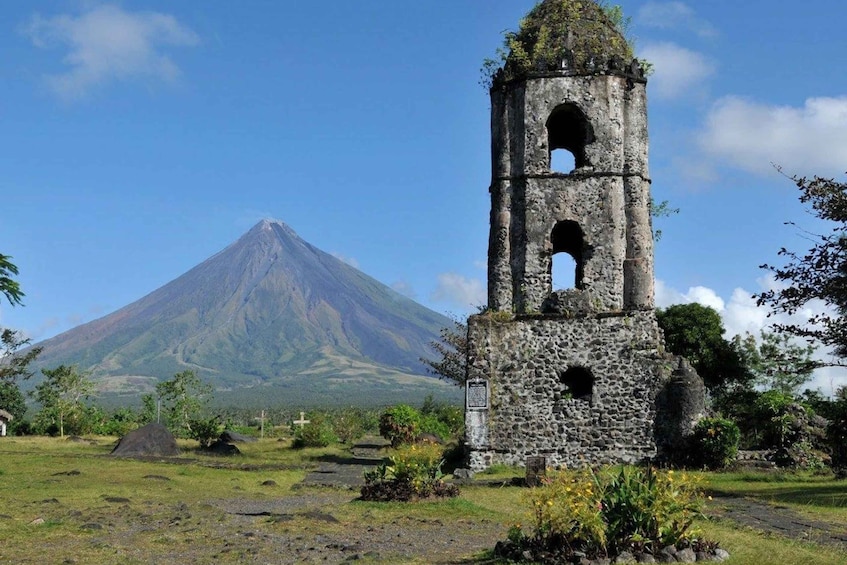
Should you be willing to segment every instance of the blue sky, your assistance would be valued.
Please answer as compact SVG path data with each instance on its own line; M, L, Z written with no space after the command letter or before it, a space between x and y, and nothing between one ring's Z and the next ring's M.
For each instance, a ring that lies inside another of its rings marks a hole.
M264 217L283 219L303 238L437 311L463 313L484 302L490 177L488 97L478 83L480 65L535 2L528 0L367 0L206 2L34 0L4 3L0 37L0 253L14 256L26 296L25 307L0 306L0 325L20 329L37 341L114 311L161 286L228 245ZM767 0L694 2L621 0L640 53L657 68L648 85L653 195L681 209L680 215L656 223L665 233L656 250L657 303L700 301L720 309L730 334L761 328L769 322L749 297L772 283L758 265L774 261L781 245L803 250L807 242L783 222L793 220L812 230L820 228L798 202L796 187L772 168L776 162L788 173L843 178L847 165L847 35L843 34L844 6L839 0L811 0L801 5ZM815 382L826 391L847 381L840 372L821 372Z

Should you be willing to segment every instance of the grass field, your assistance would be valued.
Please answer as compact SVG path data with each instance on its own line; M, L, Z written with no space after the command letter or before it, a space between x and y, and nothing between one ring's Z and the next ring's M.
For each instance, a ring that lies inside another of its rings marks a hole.
M340 562L354 557L365 563L495 563L490 551L512 523L525 521L524 490L517 487L466 486L458 499L425 503L367 503L355 500L357 492L300 486L301 481L322 455L343 454L342 448L294 451L287 442L271 440L239 445L243 455L224 459L201 454L185 443L182 457L169 461L116 459L108 456L115 438L94 438L83 443L53 438L8 438L0 441L0 563L277 563ZM781 475L705 474L705 484L710 490L781 504L842 529L847 528L847 482L808 476ZM731 554L730 564L847 564L846 550L789 540L740 527L728 520L701 522L705 537L719 541ZM521 472L501 467L494 476L508 477Z

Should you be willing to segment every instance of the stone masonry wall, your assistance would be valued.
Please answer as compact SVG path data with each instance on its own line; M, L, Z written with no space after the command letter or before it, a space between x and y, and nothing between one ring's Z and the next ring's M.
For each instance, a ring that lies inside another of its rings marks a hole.
M466 425L470 453L469 466L478 471L496 463L523 465L528 456L545 456L550 466L572 466L639 461L656 456L654 429L656 395L669 377L672 367L661 349L661 334L652 310L621 314L603 314L571 319L547 316L525 316L508 321L497 321L497 315L479 315L469 319L469 379L488 381L491 405L485 410L468 410ZM586 368L593 377L593 394L580 398L569 398L561 376L568 368Z
M489 306L496 310L535 313L552 290L549 277L551 229L561 220L576 221L585 232L585 286L602 309L611 311L653 308L653 254L649 207L648 145L645 85L617 75L587 76L549 76L529 79L492 92L492 140L491 229L489 241ZM585 163L571 173L550 170L550 142L547 119L564 104L580 111L591 134L584 147Z

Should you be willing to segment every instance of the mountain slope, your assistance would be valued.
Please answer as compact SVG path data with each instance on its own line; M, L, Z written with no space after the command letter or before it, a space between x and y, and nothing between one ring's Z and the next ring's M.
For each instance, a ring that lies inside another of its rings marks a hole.
M402 381L412 375L426 375L418 358L431 354L427 344L438 337L439 329L450 323L448 319L411 301L349 265L305 242L280 221L263 220L237 241L178 278L128 306L41 343L45 349L37 365L50 367L63 363L75 363L117 390L149 389L151 383L190 368L219 388L234 388L310 378L359 378L388 377Z

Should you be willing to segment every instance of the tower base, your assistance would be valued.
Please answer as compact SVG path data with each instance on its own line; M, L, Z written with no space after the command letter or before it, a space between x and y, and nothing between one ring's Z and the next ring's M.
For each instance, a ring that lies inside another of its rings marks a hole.
M472 316L468 324L468 391L474 390L474 400L469 395L466 410L466 442L469 449L469 467L477 472L494 464L523 465L528 457L543 456L551 467L579 467L598 464L635 463L655 458L658 447L668 443L656 436L656 429L675 429L679 426L655 425L663 416L657 399L670 381L674 360L664 353L663 339L653 310L620 313L594 314L576 318L546 315L529 315L505 320L497 313ZM481 390L488 395L484 402L479 401Z

